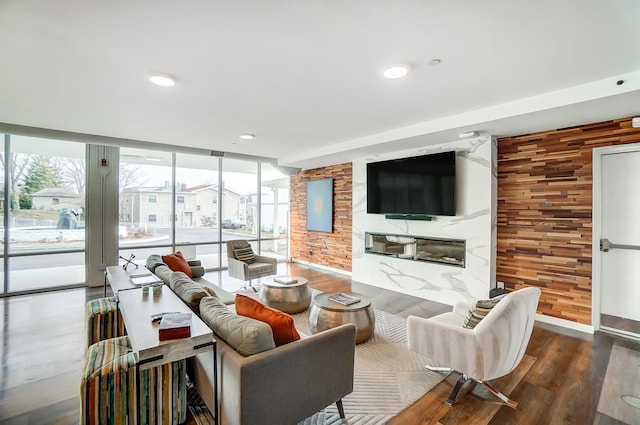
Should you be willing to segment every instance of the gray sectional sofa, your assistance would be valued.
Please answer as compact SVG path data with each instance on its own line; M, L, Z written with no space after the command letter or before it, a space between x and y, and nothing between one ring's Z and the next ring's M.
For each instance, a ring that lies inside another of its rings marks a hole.
M189 367L189 376L211 412L215 412L214 395L218 391L219 425L294 425L335 402L344 417L341 399L353 391L354 362L356 330L354 324L347 324L312 335L301 335L301 339L276 347L273 338L271 327L266 323L236 314L233 303L224 298L234 298L235 294L227 293L217 286L211 285L217 296L212 296L198 283L181 272L167 272L158 262L158 258L149 258L146 265L167 283L185 303L190 306L213 331L217 341L215 361L213 352L203 353L191 359ZM217 383L214 379L214 360L217 367Z

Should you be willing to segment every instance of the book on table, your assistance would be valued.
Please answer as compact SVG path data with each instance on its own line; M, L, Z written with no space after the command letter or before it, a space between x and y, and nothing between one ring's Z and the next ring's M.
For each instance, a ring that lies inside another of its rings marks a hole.
M163 341L172 339L185 338L190 336L190 330L192 317L192 313L168 313L163 315L158 329L159 335L159 340Z
M149 285L155 283L162 282L162 280L157 276L151 273L142 273L138 274L130 275L130 279L133 284L138 286L145 285Z
M288 284L297 283L298 281L298 279L291 277L277 277L273 278L274 282L280 283L283 284Z
M349 305L354 304L360 301L360 298L344 293L339 293L331 295L327 298L330 300L339 303L343 305Z

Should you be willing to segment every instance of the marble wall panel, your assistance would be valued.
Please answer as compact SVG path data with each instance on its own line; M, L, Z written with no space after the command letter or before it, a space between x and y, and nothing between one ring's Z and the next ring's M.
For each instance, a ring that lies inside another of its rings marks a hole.
M496 153L496 143L489 137L478 138L398 152L392 154L360 158L353 161L353 205L352 276L353 280L453 305L456 301L488 297L490 288L495 286L495 257ZM366 163L442 152L452 150L457 151L457 211L454 217L438 216L432 221L386 219L382 214L366 214ZM387 257L364 252L364 232L371 232L466 240L466 268Z

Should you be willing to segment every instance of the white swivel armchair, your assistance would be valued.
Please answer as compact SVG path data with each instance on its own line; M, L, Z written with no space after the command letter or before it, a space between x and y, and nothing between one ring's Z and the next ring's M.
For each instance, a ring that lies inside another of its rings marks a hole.
M250 245L247 240L229 240L227 243L228 269L229 276L245 281L249 281L249 287L256 290L251 284L251 280L262 277L276 274L277 270L277 260L271 257L256 255L252 252ZM244 249L250 251L249 259L242 260L237 258L238 249Z
M483 385L510 407L516 408L517 402L510 399L487 382L505 376L516 368L524 355L533 329L537 307L541 292L539 288L528 287L506 294L473 329L463 327L469 309L476 304L457 303L452 312L441 314L427 319L414 316L408 316L408 345L410 349L419 353L435 364L427 367L432 370L443 371L456 371L462 374L445 403L454 404L462 386L470 379Z

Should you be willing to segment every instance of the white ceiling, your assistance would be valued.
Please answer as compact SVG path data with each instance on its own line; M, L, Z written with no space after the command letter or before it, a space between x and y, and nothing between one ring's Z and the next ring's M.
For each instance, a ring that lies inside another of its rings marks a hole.
M282 165L309 168L351 161L352 158L455 140L460 131L475 130L500 137L640 114L640 0L318 0L174 1L0 0L0 123L36 127L275 158ZM399 63L410 64L411 72L404 79L388 80L380 75L384 67ZM179 83L173 88L154 87L145 78L154 71L174 75ZM257 138L249 142L238 138L241 133L254 133ZM433 58L441 59L441 65L428 65Z

